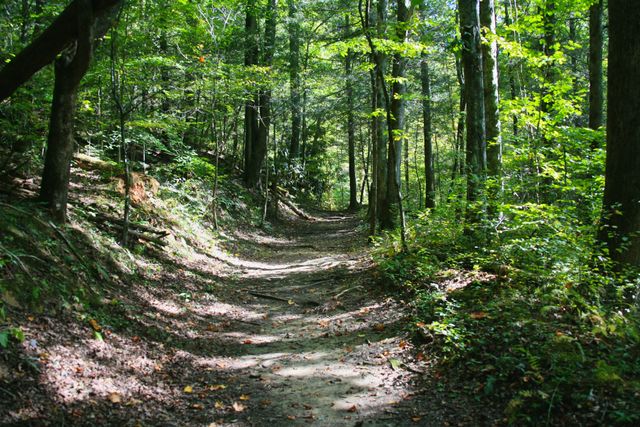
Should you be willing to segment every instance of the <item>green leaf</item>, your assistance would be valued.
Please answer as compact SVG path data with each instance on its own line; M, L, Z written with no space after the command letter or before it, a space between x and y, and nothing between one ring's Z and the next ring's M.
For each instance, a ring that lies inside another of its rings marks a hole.
M392 368L394 371L400 368L400 367L402 363L400 360L394 358L390 358L392 359L389 359L389 363Z
M8 346L9 339L9 335L7 331L3 331L5 332L0 332L0 347L5 348Z

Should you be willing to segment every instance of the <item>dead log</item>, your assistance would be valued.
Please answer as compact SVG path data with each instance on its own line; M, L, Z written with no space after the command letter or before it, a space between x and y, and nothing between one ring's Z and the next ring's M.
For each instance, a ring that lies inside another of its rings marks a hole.
M170 233L164 230L159 230L152 227L134 223L129 223L129 228L135 230L139 230L139 231L158 235L160 238L167 237ZM124 226L124 222L121 218L114 217L101 213L96 213L95 218L100 221L115 224L121 227Z
M288 207L297 215L304 219L311 221L314 219L308 215L299 208L289 199L288 194L284 192L280 189L277 189L275 195L276 198Z

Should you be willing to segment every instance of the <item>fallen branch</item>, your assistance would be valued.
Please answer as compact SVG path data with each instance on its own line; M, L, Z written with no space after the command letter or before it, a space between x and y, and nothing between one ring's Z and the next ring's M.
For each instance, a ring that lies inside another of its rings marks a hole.
M333 299L337 299L336 300L343 295L351 291L362 288L364 288L360 285L354 287L346 289L340 292L333 297Z
M129 223L129 229L133 229L148 233L157 234L160 238L167 237L170 233L164 230L159 230L152 227L140 224L133 223ZM121 227L124 225L124 221L122 219L114 217L101 213L96 213L96 219L104 222L108 222L117 225Z
M257 292L249 291L248 294L260 298L272 300L286 302L288 303L291 300L284 298L279 297L272 295L259 293Z
M314 219L308 215L299 208L291 201L289 200L288 195L281 190L282 189L277 189L275 193L275 197L284 204L288 207L297 215L304 219L312 221Z
M293 303L296 304L303 305L320 306L321 304L315 301L308 300L306 301L295 301L291 299L288 299L268 294L265 294L252 291L248 291L248 294L260 298L278 301L285 302L289 304Z

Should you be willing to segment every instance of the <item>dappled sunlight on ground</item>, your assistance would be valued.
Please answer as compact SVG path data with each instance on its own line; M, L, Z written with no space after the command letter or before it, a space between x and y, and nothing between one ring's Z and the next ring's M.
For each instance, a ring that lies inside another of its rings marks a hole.
M91 421L97 407L105 407L113 425L186 425L210 425L293 425L352 426L361 421L369 425L414 425L409 414L398 418L397 413L410 410L403 402L412 394L411 373L391 361L403 358L408 344L402 339L401 320L405 315L398 302L370 294L375 284L368 271L370 263L366 253L347 253L336 248L365 244L363 236L353 232L357 221L352 218L318 216L317 221L295 223L284 230L283 236L271 237L245 231L235 238L254 241L251 251L241 252L246 248L218 249L210 256L198 255L188 260L164 259L164 270L150 260L144 282L136 283L104 310L112 320L101 325L68 319L69 342L43 341L25 352L41 363L40 385L55 404L64 405L54 418L70 424ZM46 417L46 407L35 407L30 414L25 407L13 412L14 419ZM99 330L103 340L91 338Z

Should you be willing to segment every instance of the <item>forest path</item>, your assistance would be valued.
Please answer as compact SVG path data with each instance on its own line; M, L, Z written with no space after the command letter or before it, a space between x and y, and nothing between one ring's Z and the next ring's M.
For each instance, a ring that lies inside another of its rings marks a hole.
M0 359L0 395L0 425L149 426L401 426L480 425L475 414L483 412L460 394L461 385L450 385L430 371L431 361L416 355L403 330L408 321L408 310L382 290L357 217L324 212L309 220L293 219L279 223L266 233L249 227L226 236L221 248L180 253L178 249L151 251L137 261L137 269L124 278L123 286L105 289L104 305L88 311L66 310L58 313L34 315L25 313L21 325L28 339L17 352Z
M404 369L402 358L409 345L402 337L403 311L399 304L377 291L364 234L358 230L358 220L353 216L321 212L310 221L298 219L281 225L275 230L278 236L244 236L234 249L249 250L251 261L241 261L236 279L239 293L246 295L241 309L234 314L244 321L224 334L226 338L235 339L238 345L227 346L224 353L208 360L207 365L233 371L237 376L237 383L245 400L237 402L247 425L301 425L346 426L362 425L379 426L415 425L425 417L410 402L414 393L408 384L412 373Z

